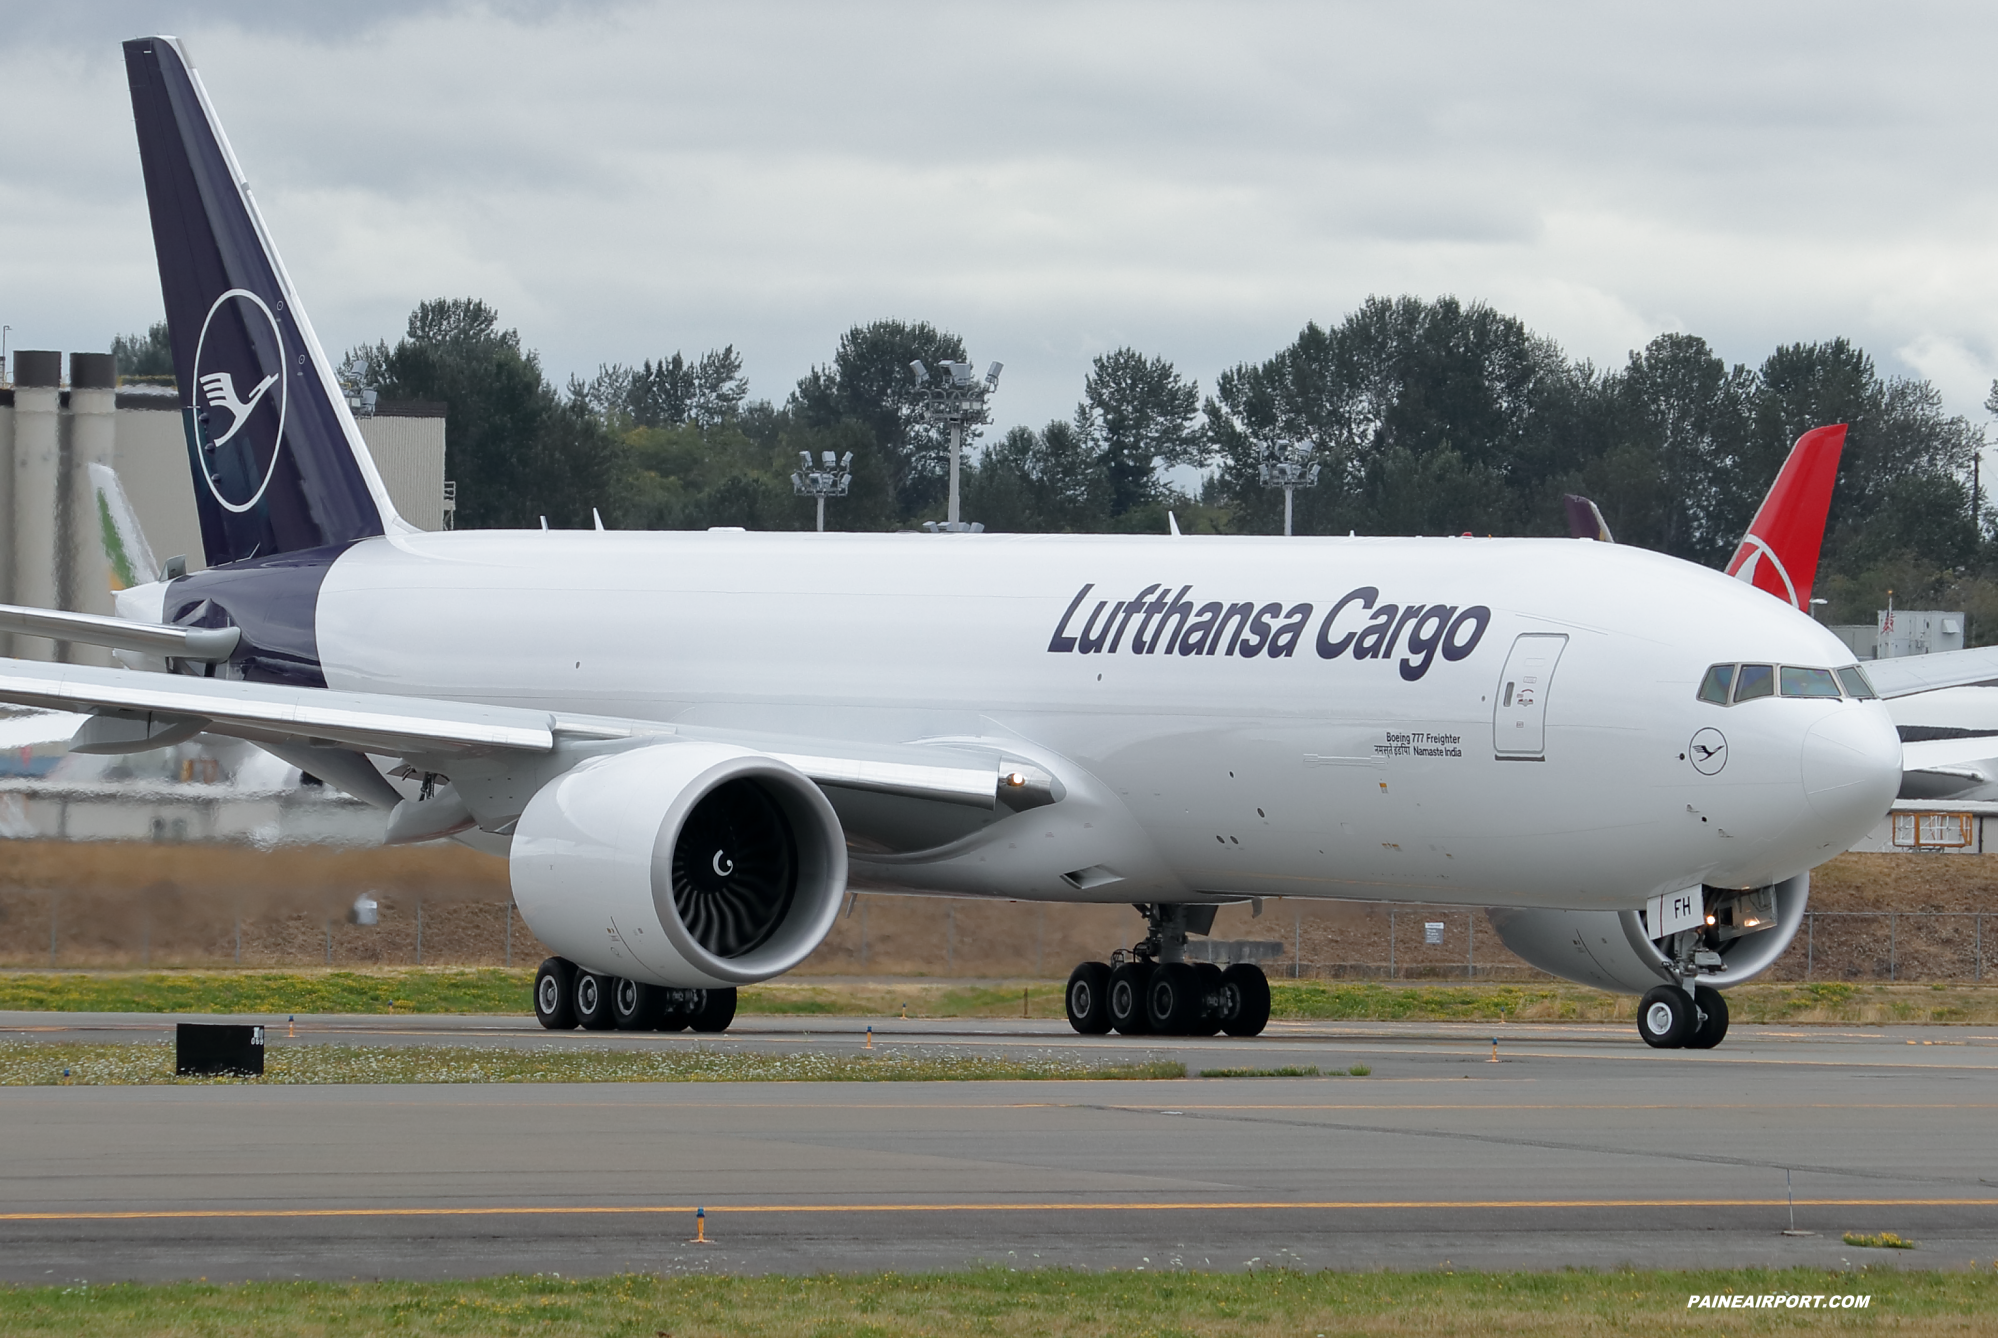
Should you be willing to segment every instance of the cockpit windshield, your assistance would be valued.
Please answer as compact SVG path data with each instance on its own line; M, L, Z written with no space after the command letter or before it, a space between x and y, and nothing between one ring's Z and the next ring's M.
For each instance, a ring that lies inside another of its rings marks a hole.
M1877 695L1872 689L1860 666L1854 665L1836 671L1847 696L1862 700L1875 699Z
M1817 667L1747 663L1729 663L1709 666L1696 693L1699 701L1722 706L1768 697L1871 700L1877 697L1859 666L1852 665L1835 670Z
M1783 697L1804 697L1837 698L1841 695L1838 684L1829 669L1786 666L1780 669L1780 690Z
M1744 664L1739 668L1734 699L1737 703L1773 695L1775 691L1775 667L1767 664Z

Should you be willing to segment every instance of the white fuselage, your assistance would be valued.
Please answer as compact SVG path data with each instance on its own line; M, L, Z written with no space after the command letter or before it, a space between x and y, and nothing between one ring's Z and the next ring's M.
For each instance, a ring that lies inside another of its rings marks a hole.
M1709 664L1744 660L1835 669L1851 658L1830 632L1757 590L1703 568L1636 549L1563 540L1202 538L464 531L363 541L335 562L318 597L316 635L328 686L807 737L881 743L973 739L1046 765L1070 790L1065 802L1012 815L935 851L853 856L855 885L1057 900L1141 901L1272 895L1622 909L1690 885L1763 886L1811 868L1863 836L1894 797L1900 742L1879 702L1774 698L1722 708L1695 699ZM1181 654L1175 642L1199 617L1152 613L1159 589L1129 618L1103 618L1153 585L1192 604L1278 606L1259 628L1230 627L1215 653ZM1368 587L1373 604L1453 610L1369 633L1368 600L1338 601ZM1711 727L1725 735L1726 764L1709 776L1687 759L1692 736ZM1393 654L1354 658L1392 635Z

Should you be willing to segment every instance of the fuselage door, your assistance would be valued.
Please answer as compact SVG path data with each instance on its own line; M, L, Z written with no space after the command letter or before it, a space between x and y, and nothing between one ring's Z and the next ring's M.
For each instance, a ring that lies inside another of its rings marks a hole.
M1517 637L1507 659L1498 688L1494 718L1494 750L1500 758L1541 759L1545 756L1544 727L1547 696L1556 666L1568 639L1565 634L1527 633Z

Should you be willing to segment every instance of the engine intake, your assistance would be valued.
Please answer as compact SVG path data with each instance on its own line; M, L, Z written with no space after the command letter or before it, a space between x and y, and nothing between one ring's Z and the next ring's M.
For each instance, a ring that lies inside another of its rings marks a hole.
M837 913L847 878L845 840L838 819L817 786L793 767L764 754L730 745L691 741L654 745L585 761L541 789L528 804L515 831L509 865L522 918L544 943L587 970L665 986L714 988L753 983L794 968L824 939Z

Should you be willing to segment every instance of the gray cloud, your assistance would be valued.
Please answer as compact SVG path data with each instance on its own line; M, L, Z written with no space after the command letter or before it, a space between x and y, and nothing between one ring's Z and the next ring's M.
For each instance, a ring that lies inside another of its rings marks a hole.
M1041 422L1072 407L1090 355L1126 341L1173 358L1207 384L1229 363L1268 355L1309 319L1332 321L1370 292L1454 293L1512 310L1577 354L1610 363L1663 328L1694 330L1750 362L1781 341L1851 335L1893 369L1933 375L1958 410L1974 411L1998 366L1998 267L1986 236L1993 206L1983 64L1997 21L1975 6L1685 5L1639 12L1595 6L1373 5L601 5L551 6L344 5L334 29L315 5L73 6L84 18L13 16L0 70L18 131L0 142L0 315L28 344L92 347L155 316L159 305L116 42L146 27L180 29L190 45L329 348L395 333L417 299L470 292L493 300L556 374L732 341L746 352L755 392L777 397L854 322L889 315L938 320L1008 367L998 402L1007 421Z

